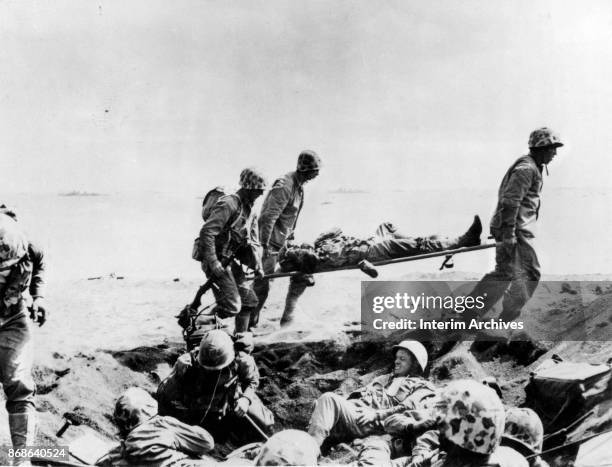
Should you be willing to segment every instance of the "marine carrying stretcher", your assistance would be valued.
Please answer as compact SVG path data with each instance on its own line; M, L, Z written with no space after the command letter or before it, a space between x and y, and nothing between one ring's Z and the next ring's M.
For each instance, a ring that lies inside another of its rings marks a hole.
M445 257L439 270L455 267L452 261L454 255L496 247L498 244L494 242L479 245L435 252L368 263L364 268L364 260L358 264L354 264L333 268L325 269L313 272L313 274L329 273L339 271L360 269L371 277L378 277L375 267L406 262L423 260L438 257ZM183 337L189 349L198 343L201 337L197 331L198 327L198 320L215 302L201 308L201 298L214 286L211 278L200 286L192 301L182 309L176 317L179 324L183 329ZM272 279L303 275L302 271L287 271L264 275L264 279ZM214 328L219 328L223 325L215 315L210 315L211 321L210 325ZM225 258L222 264L225 268L235 258L232 256ZM246 280L254 280L256 275L249 275Z

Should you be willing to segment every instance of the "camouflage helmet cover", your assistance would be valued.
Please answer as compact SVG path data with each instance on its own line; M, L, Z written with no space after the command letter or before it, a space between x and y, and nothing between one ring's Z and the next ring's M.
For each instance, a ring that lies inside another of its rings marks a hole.
M530 454L539 453L542 449L544 433L543 424L536 412L528 408L509 407L506 412L504 433L502 443L507 444L525 454Z
M240 175L240 179L239 183L240 187L246 189L250 189L265 190L267 185L267 181L261 172L256 169L252 168L245 168Z
M442 390L436 404L440 425L440 434L448 441L471 452L482 454L492 454L499 445L504 427L505 413L503 405L494 390L474 380L458 380L450 383Z
M116 402L113 417L122 435L126 435L135 427L157 414L158 409L157 402L143 389L139 387L131 387L124 392L122 396L120 396Z
M234 360L235 356L234 343L231 337L223 330L217 329L207 332L201 340L198 355L198 362L204 369L211 370L219 370L228 366Z
M11 217L5 214L0 214L0 269L6 269L11 267L18 262L26 255L28 247L28 242L25 235L15 220Z
M319 156L315 152L311 150L304 150L298 155L297 170L299 172L305 172L317 170L320 170L321 166L321 160Z
M279 432L270 437L263 446L259 454L255 460L255 465L262 466L282 466L286 465L299 466L308 466L317 465L317 460L319 453L319 447L314 438L304 431L293 429L288 429Z
M530 149L531 148L545 147L550 146L559 147L563 146L563 145L558 134L551 129L546 127L542 127L535 130L530 133L528 144Z

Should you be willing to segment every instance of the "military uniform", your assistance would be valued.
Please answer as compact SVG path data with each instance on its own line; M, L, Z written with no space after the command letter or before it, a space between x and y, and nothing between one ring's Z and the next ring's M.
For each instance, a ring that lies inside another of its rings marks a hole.
M179 357L170 375L158 386L157 396L160 414L173 416L184 422L205 427L216 437L225 435L230 431L236 431L236 426L244 426L240 419L231 412L238 397L246 397L250 403L247 414L260 426L268 429L274 422L274 416L263 404L256 393L259 383L259 372L253 357L243 352L238 352L230 365L219 370L209 371L199 365L197 357L198 349Z
M259 219L259 237L261 245L264 249L263 268L265 274L273 274L279 259L279 252L290 238L294 230L304 202L304 193L302 184L299 179L297 172L290 172L276 180L264 200ZM264 305L269 292L270 279L254 279L253 288L259 301L256 311L252 313L250 327L257 326L260 312ZM309 275L291 276L286 302L295 301L302 295L312 279ZM291 317L283 315L286 322Z
M480 282L472 292L472 296L485 296L485 305L480 314L485 314L503 295L503 309L500 318L507 320L513 320L519 316L522 308L534 293L541 276L539 263L533 244L535 236L534 227L540 210L540 193L543 185L542 168L556 156L556 148L564 146L559 137L551 128L543 127L531 132L528 143L531 153L519 158L506 173L499 188L498 203L490 224L492 234L497 242L505 242L496 248L496 266L494 271L484 276Z
M516 246L512 252L508 251L505 245L501 244L496 247L496 265L494 271L485 275L472 293L472 296L485 296L485 306L480 313L484 314L503 296L501 319L512 320L519 316L522 308L533 294L541 277L540 266L533 244L535 236L534 227L539 213L542 184L541 167L537 166L533 158L527 155L519 158L507 172L502 181L498 194L499 200L490 225L492 234L497 242L501 242L506 238L516 236Z
M336 228L322 234L315 240L314 248L306 244L300 245L289 245L281 250L279 262L283 271L302 271L309 272L322 271L352 265L356 265L363 260L374 262L423 254L467 246L480 245L480 234L482 230L480 219L476 216L473 224L465 235L454 238L435 235L424 237L411 237L397 231L396 227L390 223L383 223L376 229L376 236L365 239L344 235L340 229Z
M338 440L346 440L384 433L383 421L390 415L408 410L416 410L424 408L429 398L435 395L435 389L428 381L420 377L396 377L392 374L386 374L376 378L364 388L351 394L348 399L334 393L325 393L317 400L310 420L308 432L320 442L330 436ZM376 410L376 420L365 424L358 422L359 411L362 407Z
M213 291L216 301L216 305L213 312L223 318L234 316L243 309L253 309L257 304L257 297L247 282L243 270L237 262L233 261L225 267L222 277L214 277L211 272L211 265L217 261L221 262L235 250L237 258L252 268L258 267L259 259L259 253L256 235L256 230L252 229L253 221L251 214L252 206L245 202L236 194L220 197L215 205L200 231L199 244L200 255L203 259L202 268L207 277L213 281Z
M26 315L26 307L24 301L24 294L28 289L32 272L32 263L27 253L28 243L15 221L6 215L0 213L0 381L6 396L6 408L9 415L9 424L13 446L18 449L33 441L35 421L34 401L35 387L31 374L32 360L32 349L30 323Z
M206 463L197 458L210 451L214 446L213 437L203 428L186 424L172 417L156 415L134 428L125 439L121 445L107 454L97 465L108 467L124 464L136 466L151 465L162 467L181 465L214 465L210 462Z
M212 450L214 446L214 440L210 433L198 426L188 425L172 417L157 415L157 403L147 392L138 387L131 387L116 402L113 418L119 429L122 440L120 445L105 455L97 464L106 467L121 465L153 465L161 467L196 465L212 465L201 460L200 456Z
M28 246L28 254L32 263L32 273L29 288L29 294L33 300L44 298L46 281L45 282L46 263L43 251L37 243L30 242Z

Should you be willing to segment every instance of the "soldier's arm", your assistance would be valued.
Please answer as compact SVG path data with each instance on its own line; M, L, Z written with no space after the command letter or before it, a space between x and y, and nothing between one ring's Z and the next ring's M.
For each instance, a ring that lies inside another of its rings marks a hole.
M253 215L251 221L249 228L249 234L248 247L253 258L253 270L257 272L263 274L262 255L262 251L261 244L259 240L258 224L258 220L257 215Z
M289 203L291 198L291 189L284 183L284 179L277 180L267 196L261 211L259 222L260 242L264 250L268 248L270 239L274 226L281 214Z
M28 251L32 262L32 274L29 289L30 294L33 299L44 297L45 277L46 264L43 250L36 244L30 242Z
M159 405L159 411L160 415L175 414L178 412L188 410L183 404L184 394L184 379L192 365L190 352L180 356L175 363L173 368L168 376L159 384L157 392L157 398Z
M174 434L174 448L186 453L199 456L212 450L214 446L214 440L211 434L206 430L199 426L189 425L178 420L172 417L164 417L164 422L167 423L168 427Z
M201 228L199 242L200 253L207 264L211 264L219 260L216 253L215 242L216 237L221 233L226 225L230 220L234 211L231 201L231 197L227 197L218 201L214 207L208 219Z
M410 411L413 414L428 414L429 412L428 406L435 396L435 390L433 386L427 382L425 382L415 389L410 390L409 395L402 400L396 405L388 409L377 410L377 418L381 421L394 414Z
M259 384L260 375L257 366L253 357L240 351L237 356L238 368L238 379L242 392L242 396L248 399L252 402Z
M0 310L9 309L10 307L17 306L23 299L23 293L27 290L32 270L32 263L27 255L26 255L17 263L12 266L4 286L0 291Z
M527 165L519 164L512 173L506 185L504 192L500 194L502 210L501 214L503 237L507 238L515 235L515 226L522 200L526 195L533 181L533 169Z
M425 460L430 458L438 451L440 446L439 437L439 430L430 430L418 437L412 450L412 465L417 466L423 465Z

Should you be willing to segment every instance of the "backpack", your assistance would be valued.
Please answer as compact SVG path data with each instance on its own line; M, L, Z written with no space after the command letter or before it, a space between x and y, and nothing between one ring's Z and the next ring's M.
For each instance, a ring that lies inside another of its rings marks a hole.
M209 191L205 196L202 203L201 215L204 222L206 222L220 198L227 195L226 190L223 186L217 186ZM199 234L194 241L192 251L192 258L196 261L201 262L204 258L201 256L199 246ZM236 224L240 218L240 214L232 221L230 229Z
M532 409L540 416L546 433L554 432L571 424L599 403L612 397L612 368L606 364L591 364L584 362L570 362L563 361L556 355L547 360L531 374L530 380L525 388L526 398L524 406Z
M219 199L227 194L225 187L221 186L217 186L208 192L205 196L202 203L202 208L201 215L204 222L207 220L213 208Z

